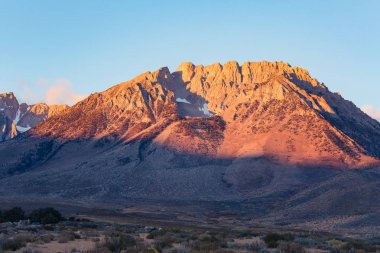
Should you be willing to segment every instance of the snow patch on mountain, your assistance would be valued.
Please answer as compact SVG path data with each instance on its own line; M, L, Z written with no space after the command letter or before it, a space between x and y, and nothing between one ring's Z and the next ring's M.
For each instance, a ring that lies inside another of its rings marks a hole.
M199 107L199 111L203 112L205 116L206 116L210 117L214 115L209 111L208 106L207 102L206 104L205 102L202 107Z
M188 100L185 99L187 98L177 98L176 101L177 102L191 104Z
M27 131L31 129L31 128L28 124L27 127L17 126L16 127L17 130L22 133Z
M15 125L17 125L20 119L21 114L20 107L17 111L15 118L13 121Z

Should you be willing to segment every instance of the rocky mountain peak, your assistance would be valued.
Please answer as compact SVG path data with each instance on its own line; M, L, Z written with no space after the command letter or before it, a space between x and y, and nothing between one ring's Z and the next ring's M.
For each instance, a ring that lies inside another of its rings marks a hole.
M186 82L190 81L194 74L195 66L193 63L189 62L184 62L180 64L176 71L179 75L180 74L183 81Z
M0 127L3 129L0 137L0 141L7 140L13 138L19 134L26 131L35 126L49 117L53 116L68 108L68 105L48 105L44 103L38 103L33 105L29 105L25 103L19 104L17 99L13 92L8 93L0 93L0 116L1 118L0 123Z
M19 108L19 104L16 98L12 92L9 93L0 93L0 111L3 111L8 118L14 119L16 116L17 111Z
M337 214L345 214L341 217L358 217L354 223L376 216L379 209L377 196L380 158L380 123L372 119L353 104L338 94L330 92L325 85L309 75L307 70L281 62L246 62L241 65L234 61L223 64L217 63L207 66L184 62L172 73L166 68L144 73L126 82L121 83L101 92L95 93L71 107L21 104L18 125L28 126L23 121L28 115L49 117L28 132L8 141L0 143L0 190L3 196L39 197L46 202L46 197L81 202L89 199L103 203L133 203L137 201L153 200L155 208L158 200L172 201L178 203L196 201L197 206L201 202L208 206L217 201L227 201L226 210L230 211L232 203L249 215L251 220L253 211L259 218L269 213L265 221L271 220L285 210L284 217L306 217L319 216L324 223L329 211L336 220ZM4 114L9 106L16 107L16 103L7 98L6 106L0 107L0 138L15 135L14 121ZM276 211L272 209L278 203Z
M163 67L152 73L152 81L155 82L164 82L169 78L171 74L168 68L169 67Z
M149 139L165 147L170 147L180 152L200 152L218 157L257 156L274 157L283 164L323 164L331 166L361 167L376 162L380 155L380 148L372 143L372 138L380 138L380 124L361 112L355 105L330 91L316 79L310 76L307 70L281 62L246 62L240 66L235 60L222 65L218 63L206 66L184 62L172 74L166 66L153 72L147 72L131 80L112 87L104 92L94 94L76 105L42 124L30 133L34 136L47 136L64 140L84 139L89 140L97 139L120 140L127 143L133 140ZM211 132L201 135L197 142L192 141L200 124ZM209 135L216 126L219 137ZM191 147L184 145L196 145Z

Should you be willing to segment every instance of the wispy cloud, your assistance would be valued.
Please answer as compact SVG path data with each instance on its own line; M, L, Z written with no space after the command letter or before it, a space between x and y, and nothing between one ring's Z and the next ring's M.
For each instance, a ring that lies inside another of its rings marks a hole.
M376 108L370 105L363 105L365 106L361 106L363 107L361 108L363 112L364 112L373 118L379 121L380 121L380 108Z
M77 93L73 90L72 85L72 83L68 80L64 79L60 79L55 81L54 81L52 86L48 85L50 84L44 80L43 82L40 82L40 85L49 86L48 90L47 90L45 98L45 102L48 104L65 104L72 105L82 100L88 96L84 94L81 94Z
M70 80L64 79L48 80L50 79L40 79L33 83L21 80L12 85L8 85L0 84L0 92L14 92L17 98L20 103L25 102L29 104L33 104L37 103L42 102L49 104L66 104L70 106L87 97L87 95L76 92L74 88L75 87Z

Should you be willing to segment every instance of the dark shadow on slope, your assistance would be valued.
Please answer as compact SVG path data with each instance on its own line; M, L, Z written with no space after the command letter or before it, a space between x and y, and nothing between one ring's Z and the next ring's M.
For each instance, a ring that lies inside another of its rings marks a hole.
M227 188L234 187L243 194L249 193L250 190L256 190L264 187L270 184L273 178L273 171L270 171L271 167L275 167L276 169L293 170L295 166L291 165L287 166L279 163L271 157L248 157L236 159L234 158L223 158L205 154L187 153L161 146L153 141L156 135L149 136L149 139L145 136L127 143L111 142L106 142L94 139L86 140L75 139L62 142L46 138L39 139L23 135L9 142L3 143L0 146L10 149L8 152L13 153L13 157L20 157L12 162L8 162L8 158L5 153L1 153L0 157L2 161L1 168L2 179L27 173L33 173L34 170L38 170L51 160L58 154L60 155L59 161L63 166L65 162L65 155L69 158L71 154L60 154L64 146L71 145L82 147L89 150L95 156L109 155L108 153L122 146L127 147L132 145L131 149L135 149L139 160L135 167L142 166L146 166L142 163L147 160L154 163L160 159L158 154L168 152L173 155L168 158L169 167L159 168L143 168L150 170L168 170L185 171L189 168L193 168L205 166L212 166L224 168L219 181ZM301 174L297 175L300 182L311 183L332 175L336 174L338 170L330 170L333 168L324 168L323 170L309 166L304 166L305 170ZM131 157L117 157L118 165L122 166L130 164L133 160ZM21 149L22 142L29 142L31 138L36 143L34 146ZM91 164L91 160L83 160L82 162L86 164ZM250 174L250 167L254 167L258 167ZM100 147L96 144L100 141L104 144ZM110 155L109 160L116 159ZM73 166L68 163L68 167Z
M314 86L309 82L297 79L293 74L291 81L305 90L312 95L322 96L334 111L333 113L323 110L320 112L322 116L328 120L328 122L340 131L351 138L357 143L363 147L367 152L366 154L374 156L380 159L380 122L373 119L358 108L350 101L346 100L337 93L330 92L327 88L323 88L318 86ZM313 101L318 105L318 101ZM333 106L339 104L342 106Z
M190 213L194 210L201 216L211 220L222 216L231 219L250 220L276 213L287 216L285 210L295 210L296 216L289 216L288 220L305 218L306 212L313 219L324 212L317 210L310 214L310 210L321 197L324 205L336 207L336 211L330 210L324 215L337 214L353 214L378 201L379 195L373 195L372 199L366 198L366 204L360 203L357 195L351 193L355 186L355 180L345 176L347 172L329 168L284 166L269 157L249 157L237 159L212 157L207 155L183 153L158 145L151 139L126 143L109 142L99 147L95 146L98 140L83 140L75 139L62 143L49 139L32 140L36 144L27 151L22 142L31 142L30 137L23 135L9 142L0 144L1 173L0 186L0 195L11 192L15 196L32 196L43 201L48 196L54 196L53 199L84 201L88 203L130 205L151 209L168 208L176 213ZM366 170L350 171L350 175L357 173L361 184L368 183L368 187L358 191L366 196L372 191L376 191L379 173L376 178ZM32 160L20 160L18 170L4 176L4 172L12 168L11 163L7 163L10 159L2 151L5 146L15 155L23 158L28 151ZM70 163L71 156L82 148L93 154L88 156L84 151L81 165ZM352 204L346 209L341 208L344 204L341 196L361 204L364 208L354 208ZM141 155L138 150L143 149L142 157L136 157L141 161L135 162L135 157L129 156L128 149L136 149L136 154ZM117 154L126 154L126 156L112 156L119 148L125 148ZM299 207L306 208L300 212ZM20 185L13 185L16 181Z
M182 71L177 71L172 73L173 79L165 83L164 82L164 87L170 90L174 93L176 101L179 114L183 117L209 117L214 113L208 112L208 108L206 107L208 103L204 98L190 91L186 86L191 82L184 82L182 75L183 75Z

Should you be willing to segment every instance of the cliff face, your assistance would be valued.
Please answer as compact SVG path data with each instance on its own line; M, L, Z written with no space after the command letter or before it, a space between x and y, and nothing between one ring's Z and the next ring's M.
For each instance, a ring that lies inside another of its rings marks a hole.
M4 141L12 138L16 136L17 134L16 126L14 124L3 112L0 112L0 125L1 129L0 134L0 141Z
M105 138L110 140L114 140L123 138L127 140L132 139L144 132L148 132L148 128L155 125L166 124L172 121L176 118L176 106L173 93L163 87L161 82L165 83L165 71L169 74L167 69L163 69L153 73L146 73L128 82L117 85L101 93L95 93L77 104L31 131L32 136L46 136L63 140L86 139L98 139Z
M32 128L34 127L43 121L47 119L60 113L66 109L70 107L66 105L48 105L44 103L38 103L30 106L23 104L21 105L27 108L24 112L19 113L21 114L20 118L18 122L17 121L17 126L19 126L19 129L24 128Z
M133 140L146 138L165 147L181 152L225 158L248 157L269 157L285 164L320 165L338 167L365 167L377 162L380 155L379 145L373 143L380 140L380 124L366 115L350 102L343 99L340 95L330 92L327 87L310 76L306 70L280 62L246 62L241 66L236 62L228 62L223 65L218 63L208 66L196 66L191 63L182 63L173 74L166 68L162 68L153 73L147 72L129 81L115 86L103 92L94 94L71 108L47 121L31 131L32 136L43 136L60 140L93 139L122 140L126 143ZM207 132L218 132L217 137Z
M326 86L310 76L306 70L280 62L247 62L240 66L235 62L229 62L223 65L215 64L208 66L195 66L191 63L183 63L173 75L181 77L188 94L177 94L184 99L191 101L195 94L208 103L208 108L212 113L221 116L227 123L227 127L224 133L224 141L219 153L228 156L272 155L291 162L300 162L314 164L320 164L321 162L352 165L361 163L360 160L367 162L372 159L366 156L379 157L380 153L379 146L373 143L380 140L379 123L369 117L349 101L344 100L340 95L330 92Z
M55 115L68 108L68 105L51 105L49 106L43 103L38 103L33 105L29 105L25 103L19 104L17 99L12 92L10 93L4 93L0 94L0 113L3 119L0 124L3 129L1 140L4 141L13 138L18 134L26 131L40 123L50 117Z

